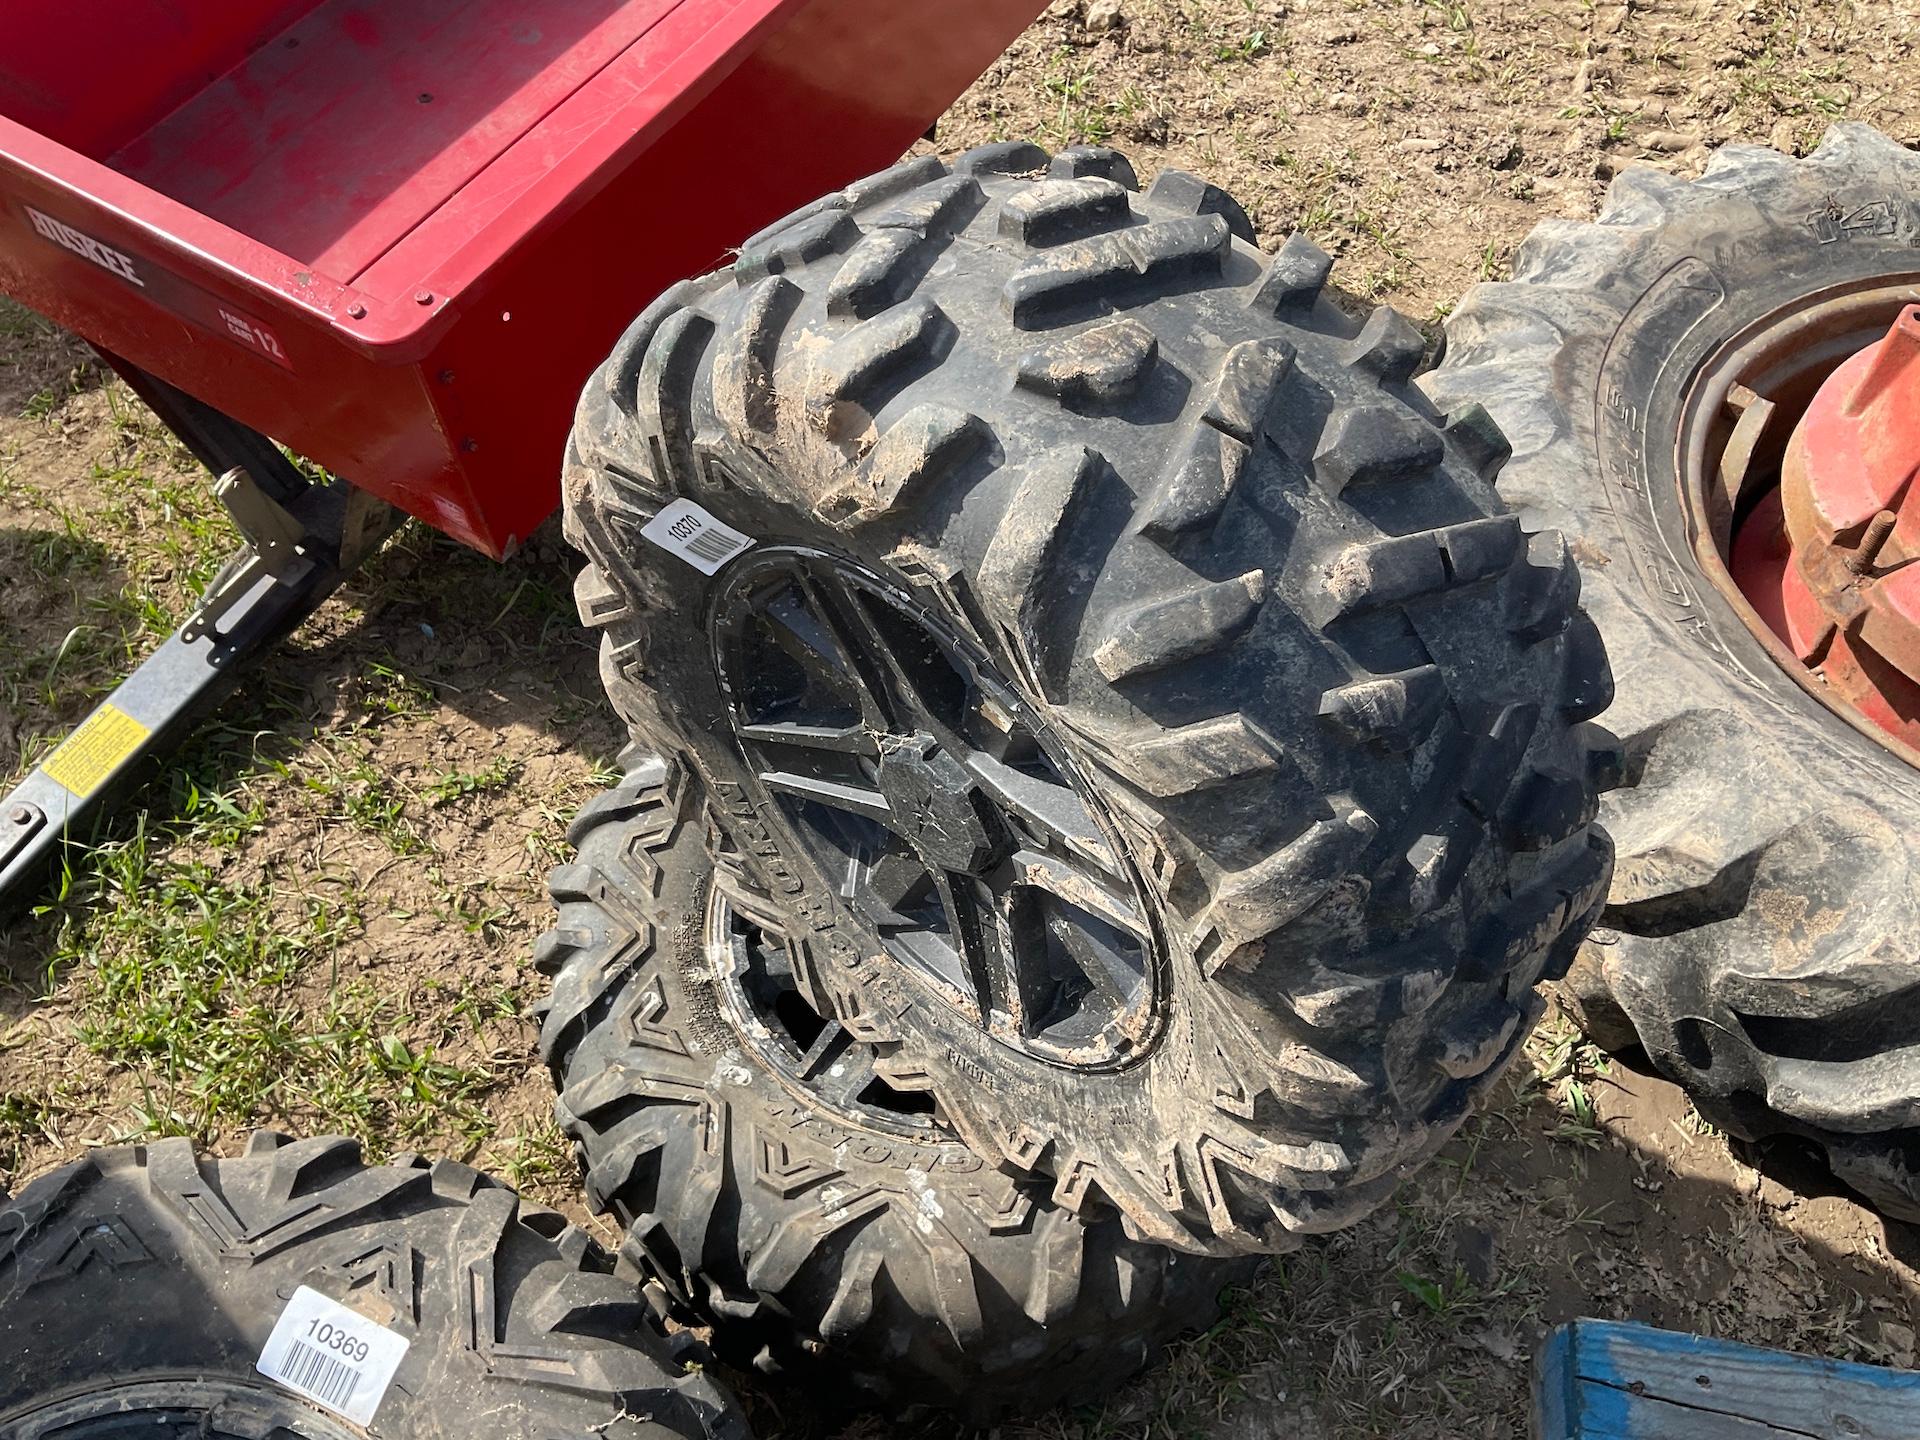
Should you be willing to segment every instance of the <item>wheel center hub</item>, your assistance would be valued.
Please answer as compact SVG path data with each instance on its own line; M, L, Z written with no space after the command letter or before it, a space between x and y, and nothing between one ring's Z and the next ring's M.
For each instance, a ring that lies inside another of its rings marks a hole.
M876 783L891 809L899 831L928 863L949 871L978 876L988 872L1004 851L1006 832L981 797L973 777L957 759L941 750L933 737L922 732L909 736L881 737Z
M1768 624L1830 693L1909 745L1920 745L1920 565L1920 500L1911 485L1920 463L1920 306L1904 307L1885 338L1862 349L1832 371L1807 404L1781 456L1779 491L1758 506L1734 547L1734 576Z

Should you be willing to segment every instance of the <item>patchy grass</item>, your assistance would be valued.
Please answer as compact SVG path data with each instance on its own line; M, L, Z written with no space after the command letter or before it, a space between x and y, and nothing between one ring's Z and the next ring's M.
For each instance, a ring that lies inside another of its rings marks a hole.
M512 784L520 769L519 763L509 757L501 757L482 769L470 771L449 771L427 787L425 793L429 803L438 806L446 806L470 797L500 790Z
M549 534L518 565L496 566L416 526L405 531L225 707L65 875L54 903L0 935L0 1188L10 1188L84 1145L170 1133L221 1146L255 1125L354 1135L376 1156L405 1148L466 1157L519 1175L538 1198L580 1211L543 1076L530 1065L538 989L523 960L547 913L539 871L562 857L565 818L602 783L621 736L599 701L591 645L569 619L569 566ZM174 628L236 540L208 479L135 398L69 341L17 308L0 302L0 732L9 771L30 765Z

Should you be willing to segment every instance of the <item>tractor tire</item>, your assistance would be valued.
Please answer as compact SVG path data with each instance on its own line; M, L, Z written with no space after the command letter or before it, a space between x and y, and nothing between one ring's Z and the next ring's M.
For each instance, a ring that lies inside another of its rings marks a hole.
M1817 300L1860 330L1823 339L1829 368L1854 342L1879 338L1920 275L1920 158L1866 126L1837 125L1805 160L1748 145L1721 148L1697 183L1636 167L1617 177L1596 224L1548 221L1515 254L1512 282L1479 285L1450 319L1445 363L1422 382L1437 404L1483 403L1515 446L1499 487L1528 525L1558 527L1570 540L1614 668L1618 695L1603 721L1623 739L1626 777L1601 808L1619 855L1608 910L1569 975L1569 1005L1602 1045L1640 1046L1712 1122L1750 1141L1791 1134L1824 1147L1836 1174L1893 1216L1920 1221L1920 779L1880 733L1852 725L1770 653L1726 563L1729 538L1758 493L1693 518L1694 475L1713 468L1679 458L1706 424L1726 424L1702 388L1781 316Z
M798 939L791 915L714 831L680 764L634 756L625 780L583 808L571 831L578 859L551 874L560 918L536 950L537 964L555 978L540 1042L559 1089L558 1118L577 1143L590 1201L629 1230L621 1261L687 1319L711 1324L716 1354L738 1367L827 1392L832 1408L951 1409L973 1424L1103 1396L1150 1361L1165 1338L1212 1322L1223 1287L1250 1278L1251 1262L1186 1256L1128 1239L1116 1215L1068 1212L1040 1185L1000 1173L937 1126L923 1095L892 1092L874 1075L875 1049L795 985L787 955Z
M749 241L732 268L676 288L637 319L583 394L565 478L568 535L590 561L576 589L583 619L604 631L603 674L614 705L648 748L687 759L737 848L755 857L804 940L795 957L809 995L885 1049L881 1077L927 1102L979 1156L1052 1182L1059 1205L1112 1204L1137 1238L1216 1255L1282 1251L1364 1215L1454 1130L1529 1031L1540 977L1560 974L1605 891L1611 852L1589 821L1615 755L1580 724L1610 697L1604 660L1558 537L1526 534L1493 493L1505 445L1477 408L1442 418L1409 381L1424 352L1420 332L1389 308L1352 320L1322 294L1328 258L1300 236L1265 258L1234 201L1193 177L1168 171L1143 195L1115 152L1001 143L944 162L919 157L823 200Z
M200 1160L185 1139L99 1150L0 1200L0 1426L6 1440L358 1440L369 1437L517 1440L746 1440L747 1431L730 1398L674 1357L698 1355L690 1337L667 1338L633 1288L614 1279L604 1253L556 1214L525 1204L511 1190L463 1165L405 1157L383 1167L363 1166L356 1142L337 1138L298 1140L260 1131L240 1159ZM297 1353L308 1389L334 1402L325 1406L259 1373L276 1322L303 1286L354 1312L353 1319L406 1341L389 1385L314 1348L289 1352L285 1336L274 1339L272 1361Z

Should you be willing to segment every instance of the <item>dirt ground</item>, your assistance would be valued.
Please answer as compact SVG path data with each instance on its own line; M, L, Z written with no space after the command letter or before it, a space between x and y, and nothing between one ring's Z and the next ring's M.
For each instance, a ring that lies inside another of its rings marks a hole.
M151 786L54 905L0 937L0 1189L17 1187L90 1144L172 1133L228 1149L255 1125L355 1133L375 1155L413 1148L468 1158L585 1221L532 1046L540 985L525 959L549 912L539 876L564 855L564 818L602 782L619 743L569 600L571 561L551 526L519 561L497 567L416 526L359 575ZM1115 144L1149 177L1165 165L1197 171L1239 195L1269 246L1303 229L1340 258L1339 281L1358 300L1391 300L1435 334L1451 303L1476 279L1495 278L1538 219L1593 216L1612 173L1634 162L1695 174L1715 144L1757 140L1804 153L1833 118L1859 118L1920 142L1915 10L1907 0L1633 4L1456 0L1059 0L940 122L939 150L1004 138ZM1599 1056L1551 1014L1510 1083L1431 1168L1372 1220L1274 1262L1217 1326L1101 1407L1002 1427L1005 1438L1523 1435L1527 1365L1543 1327L1578 1314L1626 1317L1851 1359L1915 1363L1920 1233L1880 1223L1795 1153L1736 1154L1665 1084ZM0 766L30 764L175 623L232 541L203 474L84 349L0 301ZM754 1397L760 1434L950 1436L951 1425L822 1420L790 1397Z

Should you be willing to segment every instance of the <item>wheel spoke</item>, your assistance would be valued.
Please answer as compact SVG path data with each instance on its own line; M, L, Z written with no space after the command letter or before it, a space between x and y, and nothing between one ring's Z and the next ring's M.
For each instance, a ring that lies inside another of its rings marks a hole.
M794 985L798 983L794 970L791 954L786 944L766 944L757 959L758 968L773 981Z
M1149 938L1149 931L1125 888L1100 877L1089 876L1084 870L1043 852L1026 849L1013 854L1009 862L1014 883L1027 885L1046 892L1144 941Z
M909 855L889 851L876 857L868 864L856 864L852 869L849 899L883 931L893 928L915 926L921 923L901 911L901 907L916 899L924 898L933 885L930 873Z
M845 660L847 676L859 690L863 717L870 728L882 731L911 732L914 709L898 691L889 652L856 597L831 576L813 571L800 579L811 614L836 651Z
M932 879L949 918L952 940L983 1020L997 1014L1005 1017L1017 1034L1025 1035L1028 1009L1010 937L1006 932L997 896L984 884L972 877L936 871Z
M838 1022L829 1018L795 1067L795 1075L825 1099L850 1106L873 1079L875 1054L871 1046L860 1043Z
M783 590L763 606L761 612L768 622L768 631L783 651L800 666L809 679L816 682L824 679L831 685L843 685L857 680L848 657L833 631L821 624L808 603L810 596L798 586Z
M884 796L877 789L839 779L818 777L792 771L763 771L758 778L769 790L821 804L829 808L856 815L891 829L895 824L891 807Z
M839 620L831 589L813 575L796 574L793 586L765 605L764 611L778 645L800 665L811 681L855 701L866 729L884 731L891 727L892 715L882 692L877 692L859 641Z
M995 802L1018 819L1041 840L1055 842L1065 855L1089 862L1111 876L1116 868L1112 851L1084 802L1072 789L1006 766L983 752L975 752L967 757L968 768Z
M884 824L889 822L892 808L872 784L862 761L873 735L862 727L828 727L783 723L738 726L738 733L744 741L766 745L771 753L756 758L769 767L759 771L761 780L771 789L813 801Z
M897 733L907 734L920 729L934 735L946 747L963 751L970 746L960 732L961 716L942 713L946 706L934 704L925 681L902 654L900 638L888 635L859 593L843 584L829 594L823 585L813 591L823 602L823 612L843 649L857 660L869 684L890 710Z
M961 727L965 738L973 749L1005 765L1010 765L1040 753L1031 733L1006 708L990 695L976 689L971 708Z
M801 1057L797 1067L798 1078L814 1082L854 1046L853 1038L841 1024L829 1019Z
M1050 927L1054 941L1090 985L1101 1006L1109 1011L1123 1009L1132 999L1126 980L1138 981L1138 972L1130 967L1116 968L1112 953L1092 940L1079 926L1061 922L1057 917Z
M878 754L878 744L873 732L864 726L827 726L778 722L761 724L740 724L736 730L741 739L758 743L840 754L873 757Z

